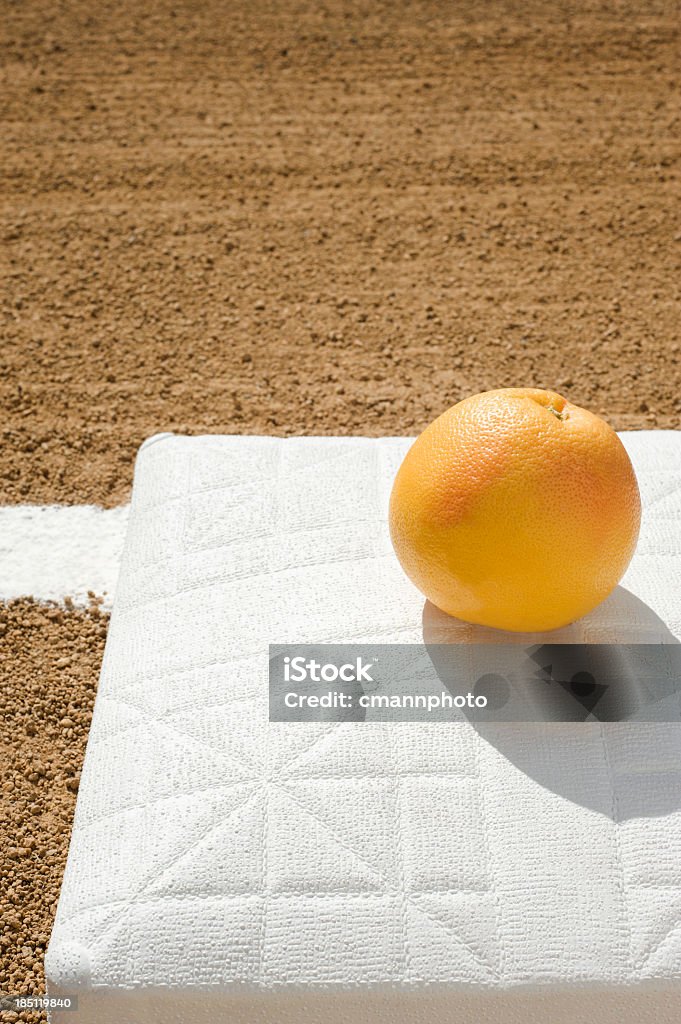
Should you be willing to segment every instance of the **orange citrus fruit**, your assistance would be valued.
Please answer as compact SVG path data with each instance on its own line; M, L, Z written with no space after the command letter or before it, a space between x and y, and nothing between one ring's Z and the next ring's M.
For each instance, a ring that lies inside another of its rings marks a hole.
M443 413L414 441L397 474L390 499L390 528L393 545L404 571L427 598L446 613L473 623L515 631L546 631L566 625L590 611L610 593L625 572L636 546L640 522L640 497L632 464L618 436L601 418L569 402L553 391L512 388L490 391L467 398Z

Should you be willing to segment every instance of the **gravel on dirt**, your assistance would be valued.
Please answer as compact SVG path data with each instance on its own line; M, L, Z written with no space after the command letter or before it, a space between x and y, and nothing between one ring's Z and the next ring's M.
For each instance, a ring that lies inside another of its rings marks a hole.
M109 617L100 611L100 601L93 596L89 609L77 609L71 605L39 604L27 599L0 604L0 733L1 773L0 810L3 824L0 859L0 993L33 994L44 992L43 959L51 928L67 852L72 819ZM41 1014L23 1010L15 1019L25 1021L43 1020ZM0 1013L0 1021L12 1020L11 1013Z

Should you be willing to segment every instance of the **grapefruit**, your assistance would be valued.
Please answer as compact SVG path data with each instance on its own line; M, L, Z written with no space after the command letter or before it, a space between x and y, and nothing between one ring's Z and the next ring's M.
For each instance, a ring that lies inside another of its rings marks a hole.
M410 448L396 476L390 500L390 530L394 549L406 574L431 602L448 614L473 623L514 631L546 631L564 626L589 612L613 590L628 566L638 538L641 508L638 486L630 459L618 436L604 420L553 392L539 389L510 388L485 392L468 398L453 406L427 427Z

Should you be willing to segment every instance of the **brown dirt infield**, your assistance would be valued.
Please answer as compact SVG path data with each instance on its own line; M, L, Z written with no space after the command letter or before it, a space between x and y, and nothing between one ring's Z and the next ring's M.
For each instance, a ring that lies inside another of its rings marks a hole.
M416 432L448 404L483 388L530 383L560 390L623 428L680 426L679 299L681 291L679 28L677 4L660 0L584 0L580 3L506 2L293 2L126 0L114 5L4 1L0 33L3 156L0 180L2 339L0 346L0 502L121 502L128 497L135 448L156 431L379 434ZM4 756L0 926L0 990L42 991L41 961L63 863L105 630L102 616L15 602L2 610Z
M0 811L3 821L0 860L0 993L33 994L44 991L43 958L51 928L68 846L72 818L108 621L94 602L88 611L36 604L29 600L0 604L0 713L3 724L0 752L2 760ZM44 1019L39 1013L23 1012L19 1019L29 1021ZM11 1013L0 1013L0 1020L12 1020Z
M305 2L125 2L105 9L77 0L57 4L5 3L2 81L4 146L0 214L3 234L4 338L0 357L4 501L121 502L129 491L134 450L145 436L160 430L286 433L411 433L460 396L490 387L530 383L562 390L622 427L677 426L681 419L678 312L681 283L681 223L679 219L679 21L675 4L653 0L546 4L537 0L477 3Z

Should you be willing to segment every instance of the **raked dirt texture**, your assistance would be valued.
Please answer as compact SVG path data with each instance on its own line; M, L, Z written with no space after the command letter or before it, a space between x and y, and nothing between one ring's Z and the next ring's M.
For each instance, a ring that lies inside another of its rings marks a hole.
M624 429L681 425L680 300L681 284L679 17L673 2L388 2L122 2L116 5L3 1L0 20L1 167L0 504L122 505L128 498L135 450L146 436L161 431L287 434L414 434L458 398L488 388L526 384L558 390ZM71 607L11 599L0 609L3 834L0 838L0 991L42 991L42 957L57 895L107 622L100 594Z

